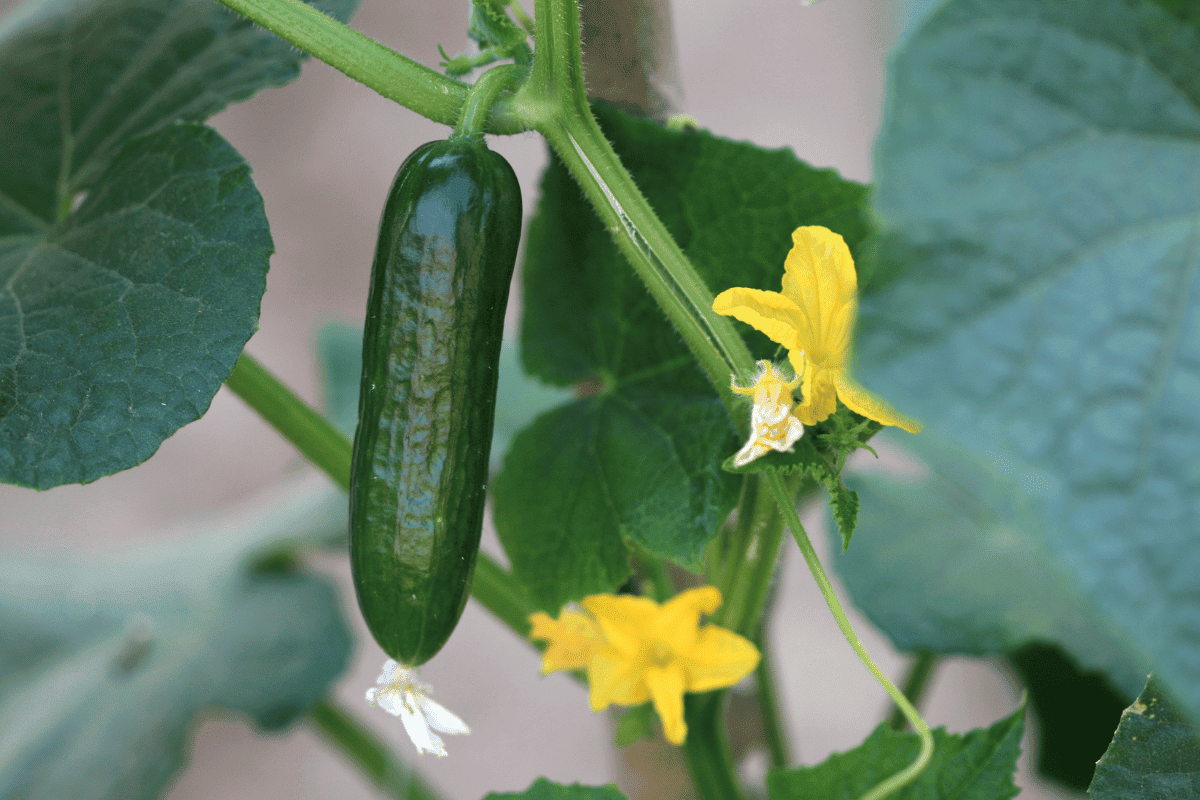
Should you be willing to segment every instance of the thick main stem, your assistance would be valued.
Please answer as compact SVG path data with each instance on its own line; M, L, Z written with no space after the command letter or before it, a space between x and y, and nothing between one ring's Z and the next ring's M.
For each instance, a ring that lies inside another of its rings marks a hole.
M934 747L932 734L927 724L913 706L878 667L860 642L836 595L835 591L801 522L782 478L777 470L767 470L765 474L769 487L775 498L786 524L790 529L820 591L843 634L859 658L889 695L920 737L921 745L917 758L904 769L881 782L862 796L861 800L880 800L916 779L929 763Z
M733 396L729 384L731 375L749 375L754 361L729 319L712 311L713 296L642 195L595 122L587 102L581 67L578 10L574 0L538 0L535 56L532 74L513 101L516 108L546 138L583 190L620 249L683 338L743 432L747 424L744 414L733 414Z

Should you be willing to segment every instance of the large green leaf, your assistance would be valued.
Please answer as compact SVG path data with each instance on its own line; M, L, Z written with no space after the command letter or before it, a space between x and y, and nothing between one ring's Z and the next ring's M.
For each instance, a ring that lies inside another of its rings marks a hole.
M623 257L563 166L555 160L543 178L541 203L530 229L524 273L523 360L531 375L559 386L586 381L599 391L599 400L586 400L543 417L516 439L496 485L497 527L516 571L540 588L539 600L549 606L590 591L612 591L629 572L622 539L693 570L699 566L703 550L734 503L737 478L720 470L721 463L738 449L733 427L687 349ZM595 113L609 139L662 219L714 292L736 285L778 290L793 228L803 224L824 224L844 234L854 248L866 232L858 210L865 188L799 162L790 151L769 151L695 131L670 131L602 107ZM758 357L771 358L777 347L744 325ZM562 491L548 492L547 477ZM554 586L563 574L574 580Z
M565 785L553 783L544 778L538 778L526 791L515 793L490 793L483 800L625 800L625 796L612 784L599 787L584 786L579 784Z
M1144 682L1145 665L1130 657L1128 642L1118 634L1069 568L1048 548L1036 503L1019 493L1013 481L997 474L983 461L938 441L934 434L922 433L909 446L929 467L924 476L909 479L857 474L849 482L859 493L858 545L832 561L856 603L901 651L975 655L1001 655L1035 641L1058 642L1084 666L1107 673L1132 698Z
M85 797L94 800L147 800L158 797L185 763L185 749L198 712L214 707L245 714L261 728L276 729L291 722L327 693L348 659L350 642L335 589L324 579L290 570L287 557L267 558L297 543L322 541L345 528L345 499L336 491L306 485L300 490L273 497L267 507L205 535L98 557L69 554L38 557L0 556L0 731L0 795L8 800Z
M176 429L202 415L256 326L272 241L245 162L214 132L176 122L200 120L267 85L279 85L295 77L303 56L279 39L209 0L45 0L24 3L0 21L0 292L0 481L40 488L91 480L141 463ZM323 9L347 17L354 0L333 0Z
M492 488L496 497L495 523L515 572L541 606L555 614L563 604L593 593L614 591L631 573L625 538L656 555L671 558L696 571L701 570L704 540L694 535L696 531L715 531L731 502L722 483L711 479L713 462L719 463L725 438L704 436L705 431L723 431L729 422L722 406L713 398L684 398L642 389L579 400L544 414L517 435Z
M1180 800L1200 795L1200 733L1183 712L1172 702L1152 674L1139 698L1124 712L1110 747L1097 764L1095 777L1087 792L1094 800Z
M1024 724L1024 708L984 729L977 729L965 734L951 734L940 728L934 731L935 750L928 766L914 782L889 796L895 800L1008 800L1019 793L1013 782ZM892 731L884 722L856 749L831 756L819 766L770 771L767 781L770 800L853 800L912 762L920 749L917 734Z
M971 450L1008 481L1027 510L1019 525L1044 532L1050 554L1143 660L1148 660L1191 712L1200 716L1200 507L1193 502L1200 488L1200 283L1200 34L1149 2L1113 0L951 0L926 20L894 57L877 159L878 275L899 278L886 291L864 298L861 308L859 373L865 382L927 423L927 429Z
M28 0L0 20L0 139L5 145L0 164L0 234L40 232L78 192L87 190L99 179L126 141L181 121L200 121L266 86L281 85L295 78L306 55L212 0ZM335 17L346 20L357 4L357 0L326 0L313 4Z
M204 413L256 325L271 243L261 200L250 179L248 166L218 134L204 126L179 124L138 140L126 147L77 210L62 223L35 234L0 237L0 471L0 481L41 488L91 480L135 465L152 455L167 436Z

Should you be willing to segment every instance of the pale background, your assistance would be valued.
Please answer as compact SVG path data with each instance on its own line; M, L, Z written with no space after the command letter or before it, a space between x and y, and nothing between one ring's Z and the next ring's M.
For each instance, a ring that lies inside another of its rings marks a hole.
M276 244L260 326L247 349L312 403L320 402L312 342L324 322L361 320L378 217L389 182L403 157L421 143L449 132L394 104L315 61L296 84L261 94L212 120L253 166ZM871 144L879 121L886 49L894 28L891 4L882 0L828 0L808 7L795 0L692 0L674 4L673 15L684 111L714 133L771 147L790 147L816 166L834 166L851 179L869 180ZM439 700L468 720L472 736L448 739L449 759L419 758L420 772L450 800L477 800L490 791L521 791L540 775L564 783L618 783L624 790L659 797L677 765L662 745L614 754L609 717L590 713L584 689L564 676L539 677L535 653L472 603L448 646L421 671ZM104 551L114 544L154 540L162 527L254 501L280 481L309 470L273 431L223 388L205 418L181 430L145 465L85 486L62 487L43 494L0 486L0 549ZM772 635L793 753L799 763L812 764L861 742L888 710L885 696L850 651L792 546L785 548L785 565ZM366 798L376 796L372 788L303 726L281 737L259 737L235 719L208 719L197 727L192 765L169 795L174 800L221 798ZM466 0L364 0L354 26L406 55L436 67L438 42L452 54L466 49ZM929 723L960 731L991 723L1016 708L1019 692L1012 677L987 661L957 660L939 669L925 706ZM336 693L388 739L409 763L418 761L397 719L365 705L362 692L373 683L384 657L359 625L356 657ZM541 139L531 134L491 141L516 167L530 212L545 155ZM899 680L905 664L863 620L854 617L864 643L890 675ZM319 563L342 584L349 618L357 617L345 563L331 557ZM815 509L805 520L815 541L822 546L823 513ZM766 759L760 754L745 765L748 777L761 779ZM1035 787L1022 795L1029 800L1060 795L1052 788ZM495 549L495 536L488 530L484 546Z

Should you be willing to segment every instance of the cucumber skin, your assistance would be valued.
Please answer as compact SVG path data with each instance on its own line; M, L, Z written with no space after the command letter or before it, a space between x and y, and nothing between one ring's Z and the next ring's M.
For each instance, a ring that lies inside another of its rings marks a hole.
M350 558L358 603L372 635L389 656L411 667L424 663L446 643L464 609L481 535L504 315L521 231L521 197L516 175L503 157L486 148L481 138L434 141L417 148L402 164L392 185L381 220L364 325L363 368L350 485Z

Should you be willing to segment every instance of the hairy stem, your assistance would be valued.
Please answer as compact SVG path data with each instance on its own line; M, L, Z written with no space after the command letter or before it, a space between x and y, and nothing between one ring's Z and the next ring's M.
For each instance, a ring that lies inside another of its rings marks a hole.
M764 728L764 736L768 747L772 767L777 769L786 767L788 763L788 751L786 731L783 717L779 705L774 672L774 665L770 655L767 626L765 619L756 634L755 641L761 656L756 672L757 695Z

